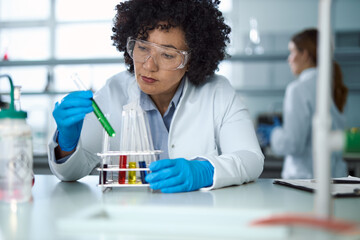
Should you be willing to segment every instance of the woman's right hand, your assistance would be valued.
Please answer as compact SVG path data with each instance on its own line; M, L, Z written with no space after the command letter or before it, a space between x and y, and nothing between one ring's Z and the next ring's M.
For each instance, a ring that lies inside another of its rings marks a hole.
M57 125L58 135L58 143L62 151L72 151L76 147L79 140L84 119L86 114L93 111L92 102L93 93L90 91L76 91L69 94L62 99L60 103L58 101L56 104L53 112L53 116L55 120Z

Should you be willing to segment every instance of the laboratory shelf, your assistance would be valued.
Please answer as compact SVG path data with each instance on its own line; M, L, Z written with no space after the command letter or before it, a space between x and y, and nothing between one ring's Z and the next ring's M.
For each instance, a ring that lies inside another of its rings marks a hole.
M29 66L46 66L67 65L72 65L93 64L116 64L123 63L125 59L121 58L91 58L87 59L60 59L38 60L28 60L0 61L0 67L10 67Z
M38 91L36 92L21 92L22 97L24 95L62 95L67 94L70 92L68 91ZM5 96L5 95L9 95L9 93L7 92L0 92L0 95Z
M335 51L334 56L335 60L342 62L354 62L359 63L360 61L360 48L342 48L340 49Z
M271 52L259 55L254 54L254 55L239 54L235 54L224 60L228 61L243 62L248 62L267 61L286 61L288 54L287 50L282 52Z
M248 88L244 87L246 88L237 88L236 91L237 93L242 94L254 96L271 96L275 95L276 96L285 94L285 91L286 87L280 88L269 88L264 87L252 88ZM360 92L360 85L347 85L349 93L356 93Z
M287 61L287 59L289 52L287 51L281 51L277 52L269 52L259 55L254 55L236 54L226 59L226 61L245 62L252 62L273 61ZM335 51L334 56L335 60L340 62L343 63L359 63L360 61L360 48L342 48Z
M252 88L245 87L243 88L237 88L236 91L237 92L241 94L252 95L269 96L283 94L285 93L285 87L281 88L268 88L264 87ZM69 91L43 91L39 92L22 92L21 94L26 96L39 95L39 96L44 95L65 95L69 93ZM347 85L349 92L360 92L360 84L359 86L353 85ZM0 92L0 95L3 96L9 95L9 93L7 92Z
M45 66L68 65L97 64L117 64L124 63L124 60L122 56L118 58L99 58L77 59L60 59L38 60L28 60L0 61L0 67L9 67L32 66ZM238 62L253 62L276 61L286 61L288 56L288 51L275 51L273 52L267 52L263 54L259 55L255 55L235 54L230 57L225 59L225 61ZM334 54L335 60L340 62L353 63L360 63L360 48L342 48L336 50Z

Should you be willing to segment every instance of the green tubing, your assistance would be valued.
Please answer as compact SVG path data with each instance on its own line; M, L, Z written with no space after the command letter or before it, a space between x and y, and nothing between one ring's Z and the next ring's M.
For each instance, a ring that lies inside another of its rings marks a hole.
M102 112L95 101L93 99L92 101L92 106L94 110L94 114L95 114L102 125L110 137L114 137L115 136L115 132L114 130Z
M360 129L358 128L352 128L346 131L346 139L345 148L345 152L352 153L360 153Z

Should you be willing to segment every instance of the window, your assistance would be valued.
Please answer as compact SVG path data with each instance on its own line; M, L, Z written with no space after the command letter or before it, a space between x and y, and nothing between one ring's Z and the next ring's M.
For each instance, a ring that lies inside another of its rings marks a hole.
M122 56L112 44L110 37L112 33L112 20L115 15L115 7L119 0L108 0L104 1L92 0L0 0L0 74L8 74L12 77L14 85L22 85L22 109L28 112L28 122L33 130L34 154L46 154L46 144L55 127L51 114L55 102L63 97L67 92L76 90L76 86L72 82L70 76L75 72L94 90L99 89L110 76L126 69L121 60ZM9 96L3 93L9 93L9 84L5 81L0 81L0 93L2 93L2 100L9 101Z
M75 1L69 0L0 0L0 59L7 58L11 64L0 66L0 74L9 73L13 76L14 85L22 85L23 93L48 90L57 91L69 91L71 87L67 84L67 88L61 87L66 80L64 75L60 70L60 65L64 64L75 72L82 71L82 69L89 69L93 72L104 72L104 77L98 77L93 85L96 90L105 82L106 78L125 68L121 62L122 56L112 44L110 37L112 33L112 20L115 15L115 7L119 0L109 0L105 1L91 0L79 0ZM20 61L32 61L36 66L30 70ZM8 84L0 83L1 91L6 91ZM70 60L82 60L80 66ZM88 59L94 59L90 65L86 63Z

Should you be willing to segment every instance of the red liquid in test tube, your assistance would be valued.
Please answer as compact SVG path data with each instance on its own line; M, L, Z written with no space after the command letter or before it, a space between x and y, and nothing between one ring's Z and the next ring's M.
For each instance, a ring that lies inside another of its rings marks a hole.
M119 159L119 168L124 168L125 170L127 163L127 156L125 155L121 155ZM119 171L118 182L120 184L125 184L126 176L126 171Z

